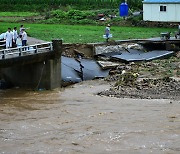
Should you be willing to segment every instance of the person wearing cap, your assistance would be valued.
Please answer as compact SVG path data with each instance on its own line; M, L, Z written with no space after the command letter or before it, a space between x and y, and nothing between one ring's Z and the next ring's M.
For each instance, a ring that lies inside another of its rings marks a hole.
M25 26L21 25L19 31L19 36L21 39L22 35L23 31L21 31L25 28L23 27Z
M21 36L22 42L22 46L27 46L27 34L24 27L23 29L22 27L22 38Z
M19 31L19 37L21 38L22 37L23 29L28 29L30 28L25 28L24 25L21 25Z
M105 29L105 34L107 43L108 41L110 37L109 38L110 32L110 25L109 23Z

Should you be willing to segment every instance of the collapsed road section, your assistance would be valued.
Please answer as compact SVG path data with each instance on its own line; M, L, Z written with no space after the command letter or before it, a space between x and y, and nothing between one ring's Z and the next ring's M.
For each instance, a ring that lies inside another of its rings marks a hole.
M107 77L109 73L109 69L103 70L98 64L95 60L87 59L80 59L82 58L76 59L62 56L61 63L61 67L62 81L63 85L75 83L87 80L92 80L98 78L102 78Z
M157 59L168 58L176 54L180 46L180 42L176 40L173 45L173 42L168 43L163 41L151 40L127 40L123 41L111 42L106 43L76 44L63 44L61 62L60 66L61 70L61 75L62 87L70 84L79 82L87 80L92 80L98 78L103 78L108 76L111 69L116 70L122 65L126 65L128 63L137 62L141 62L146 63L153 60ZM4 79L1 85L6 85ZM119 71L119 72L123 72L123 68ZM3 74L1 74L1 79L3 78Z

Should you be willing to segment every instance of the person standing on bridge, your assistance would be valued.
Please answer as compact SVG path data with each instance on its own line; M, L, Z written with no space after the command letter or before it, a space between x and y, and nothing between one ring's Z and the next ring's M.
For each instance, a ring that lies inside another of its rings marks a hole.
M22 38L21 36L22 42L22 46L27 46L27 34L25 30L25 28L23 28L22 31Z
M26 29L28 30L29 29L31 28L25 28L24 25L21 25L19 31L19 37L21 38L22 37L23 29L27 30Z
M14 46L16 46L16 42L18 37L17 27L14 27L13 32L14 42Z
M21 25L19 31L19 36L21 39L23 31L24 27L25 26Z
M5 34L4 39L6 39L6 49L9 48L13 47L12 46L13 38L13 31L12 33L11 28L8 28L8 30Z

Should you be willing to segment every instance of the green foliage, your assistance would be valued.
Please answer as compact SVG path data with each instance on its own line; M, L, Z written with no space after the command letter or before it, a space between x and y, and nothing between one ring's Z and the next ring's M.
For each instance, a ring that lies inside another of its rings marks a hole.
M93 18L95 15L96 14L90 11L85 11L75 10L71 10L67 12L67 17L70 19L80 20L88 18Z
M70 10L67 14L68 18L78 20L85 19L86 18L86 14L82 11L78 10Z
M71 9L68 11L64 11L57 9L59 10L54 10L49 13L51 14L47 14L45 18L47 19L42 22L45 23L62 23L67 24L65 23L72 24L96 24L96 21L94 20L96 16L96 14L94 12L90 11L84 11Z
M143 21L143 15L138 15L140 16L133 16L127 19L132 23L132 24L136 26L142 19Z
M85 11L70 9L70 10L66 12L58 9L59 10L54 10L50 12L52 13L50 13L52 17L64 19L72 19L79 20L88 18L91 19L89 18L94 18L94 17L96 14L94 12L90 11Z
M0 10L6 10L13 11L11 10L24 11L30 11L35 10L39 12L44 10L45 12L45 8L56 8L56 9L60 7L65 6L77 9L84 10L91 9L110 8L118 8L120 3L124 2L124 0L118 1L120 0L1 0ZM142 1L140 0L128 0L128 5L129 3L130 8L135 8L142 9Z
M51 16L56 17L54 18L59 18L63 19L67 18L67 13L65 11L59 10L54 10L51 12Z

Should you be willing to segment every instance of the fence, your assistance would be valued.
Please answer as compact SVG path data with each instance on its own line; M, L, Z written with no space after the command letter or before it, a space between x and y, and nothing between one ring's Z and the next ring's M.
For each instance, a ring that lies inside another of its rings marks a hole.
M29 55L34 54L45 52L51 51L53 50L52 43L53 42L47 42L45 43L37 44L26 46L13 48L5 49L0 50L0 60L3 59L15 58L16 57L25 56Z
M1 42L0 40L0 48L4 48L6 45L6 41L2 40Z

